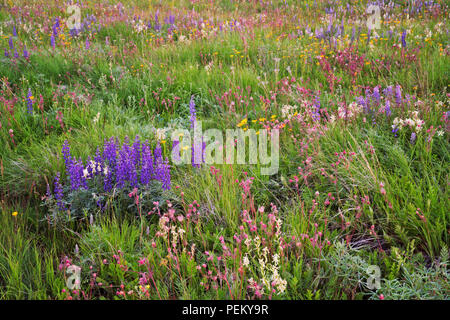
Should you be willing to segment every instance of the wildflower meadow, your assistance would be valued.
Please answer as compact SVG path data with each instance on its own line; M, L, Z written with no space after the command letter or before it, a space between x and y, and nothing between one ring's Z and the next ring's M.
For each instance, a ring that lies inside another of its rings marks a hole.
M449 173L450 165L450 72L449 1L432 0L303 0L133 0L111 1L4 0L0 6L0 300L347 300L450 299L449 263L450 223Z

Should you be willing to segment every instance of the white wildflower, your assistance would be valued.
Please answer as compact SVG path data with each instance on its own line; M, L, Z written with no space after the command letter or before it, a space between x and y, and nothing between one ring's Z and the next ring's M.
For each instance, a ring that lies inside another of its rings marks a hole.
M249 263L248 255L246 254L243 259L243 266L246 267L250 264Z
M96 123L99 121L100 116L100 112L98 112L96 116L93 118L93 122Z

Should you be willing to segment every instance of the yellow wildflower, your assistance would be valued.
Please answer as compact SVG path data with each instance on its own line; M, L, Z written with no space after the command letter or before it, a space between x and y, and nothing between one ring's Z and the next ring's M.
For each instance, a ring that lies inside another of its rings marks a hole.
M247 118L244 119L236 126L241 127L247 124Z

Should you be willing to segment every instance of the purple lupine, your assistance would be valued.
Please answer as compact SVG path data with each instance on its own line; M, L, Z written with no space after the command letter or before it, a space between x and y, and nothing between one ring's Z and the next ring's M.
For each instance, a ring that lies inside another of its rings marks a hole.
M29 58L29 53L26 48L26 46L23 51L23 56L25 59Z
M392 86L390 86L386 87L383 91L384 96L389 99L390 98L393 96L393 91Z
M6 58L7 56L7 59L10 55L8 50L4 49L4 54Z
M70 175L71 187L71 191L75 191L83 187L87 190L87 184L86 180L84 176L84 166L81 158L77 160L74 157L72 160L72 164L69 170Z
M116 143L113 137L112 136L108 142L105 138L103 156L104 161L108 163L105 164L108 165L108 170L104 180L104 190L108 192L112 189L115 170L116 166L117 158L117 150Z
M94 157L94 161L96 170L96 175L104 175L105 173L105 165L104 160L101 153L99 149L99 147L97 147L96 153Z
M379 88L380 87L376 86L373 91L372 96L376 103L377 106L380 102L381 96L380 98Z
M106 174L105 175L104 182L103 187L104 185L104 191L107 192L111 191L111 190L113 187L113 181L114 177L111 171L112 170L108 170Z
M313 106L314 104L315 109L313 115L313 120L315 121L319 121L320 119L320 108L321 106L320 102L319 97L315 96L314 102Z
M406 30L404 30L401 37L402 47L405 48L406 46Z
M89 179L93 177L93 172L94 174L93 170L91 161L92 161L90 156L88 156L87 160L87 164L85 169L87 170L87 177L85 178ZM84 175L84 172L83 173Z
M161 171L162 171L161 177L162 187L163 190L169 190L171 185L170 167L168 163L168 162L167 158L166 160L162 165Z
M164 161L162 155L162 149L159 142L154 151L154 158L148 141L141 143L137 135L134 144L130 146L128 137L125 137L124 141L119 150L118 145L118 140L112 137L108 140L105 139L103 153L97 148L96 153L93 159L89 156L85 167L81 158L77 159L71 156L69 144L66 139L62 147L62 153L66 167L66 170L70 178L71 190L75 191L81 188L88 189L88 179L98 175L104 177L104 191L109 192L115 186L120 189L127 186L134 187L146 185L153 179L160 181L164 190L170 189L171 179L168 158ZM207 144L203 144L204 149ZM107 166L107 170L103 169Z
M172 24L172 26L175 22L175 16L174 16L171 14L170 13L168 20L169 24Z
M153 164L155 174L154 175L154 179L161 181L163 180L164 172L163 164L164 162L162 155L162 150L160 145L159 142L158 142L156 147L154 151L154 166Z
M52 34L56 37L58 34L60 27L59 19L57 16L55 19L55 22L52 27Z
M390 101L388 100L386 100L385 110L385 114L389 117L391 114Z
M104 166L103 158L102 157L100 152L99 147L97 147L95 156L94 157L94 164L95 162L96 171L96 175L103 173L105 167ZM98 170L97 171L98 167L100 167L100 170Z
M117 160L117 148L115 138L111 137L108 142L105 138L103 154L103 159L108 162L107 163L109 166L109 171L113 171L116 166Z
M64 203L62 201L64 196L63 194L63 190L62 186L60 182L60 173L58 172L55 177L54 182L54 188L55 198L57 201L57 205L60 211L64 211L65 209Z
M397 133L399 129L397 129L399 128L395 126L394 128L393 126L392 133L394 133L394 136L397 137L398 136Z
M135 167L139 167L140 166L141 148L141 144L139 138L139 136L137 136L136 135L135 140L132 146L132 150L131 155L133 163Z
M85 167L81 158L80 158L74 163L76 164L72 167L75 174L74 175L74 181L77 187L77 189L84 187L87 189L86 180L84 176L84 171Z
M52 35L55 39L58 35L58 30L55 23L54 25L53 23L52 30Z
M370 91L371 90L367 89L365 91L365 111L366 113L370 113L371 111L371 106Z
M192 167L199 168L200 168L201 164L200 163L196 163L196 159L199 158L200 153L201 152L197 150L195 140L191 148L191 163Z
M50 41L51 43L52 48L55 49L55 37L52 33Z
M99 207L101 211L104 211L105 207L106 206L103 206L102 202L100 199L96 201L97 206Z
M141 168L140 181L142 185L147 185L153 177L154 173L153 162L153 158L151 150L148 144L148 141L145 141L142 145L142 164Z
M360 96L356 98L358 104L364 107L365 109L366 107L366 101L363 96Z
M129 161L129 165L128 178L131 187L137 187L139 186L138 181L138 175L137 168L134 166L133 159L130 154Z
M122 148L119 152L119 159L121 172L120 173L120 187L124 187L126 182L129 182L132 187L136 187L138 182L136 170L132 153L132 149L129 144L129 138L125 136L124 142Z
M84 174L84 167L83 162L80 156L78 163L79 163L79 171L80 183L81 187L88 191L89 188L87 182L88 182Z
M402 96L401 89L400 85L397 85L396 88L395 92L395 96L396 104L399 105L402 103Z
M33 113L33 100L32 100L33 98L32 93L30 88L28 91L28 92L26 100L28 113L31 114Z
M68 142L66 139L62 147L62 153L67 171L69 171L72 164L72 159L70 151L70 147Z
M168 162L167 158L166 161L161 161L160 163L158 159L158 164L155 168L155 176L154 178L162 183L162 188L165 190L169 190L170 188L171 179L170 174L170 167L168 163ZM155 152L156 154L156 149Z
M90 47L89 39L87 38L86 39L85 44L85 48L87 51Z
M206 142L203 141L202 144L202 160L204 164L206 160Z
M72 38L75 38L78 34L81 29L76 29L75 27L73 28L69 31L69 32Z
M161 29L161 25L159 23L158 19L158 15L159 9L155 14L155 19L154 17L155 22L154 27L155 27L155 31L160 31Z
M122 147L119 151L119 156L116 167L116 181L118 188L123 188L128 180L129 178L129 172L131 164L130 165L128 139L129 138L125 137L125 141L122 145Z
M195 128L194 127L196 120L196 111L195 107L194 96L192 95L189 103L190 119L191 124L191 128Z
M13 29L13 36L17 37L18 36L17 33L16 27L14 24Z
M416 139L416 133L414 132L411 133L410 142L412 144L414 144Z
M156 148L155 146L154 155L154 163L157 165L161 164L163 162L162 153L162 149L159 142L158 141Z
M191 162L192 166L196 168L200 168L202 163L206 162L205 161L205 154L206 144L203 140L203 136L202 139L202 144L201 146L202 150L197 150L195 140L194 142L191 149ZM201 163L196 163L195 159L196 160L197 159L200 158ZM200 154L201 152L201 156Z
M19 55L16 49L14 49L14 56L16 59L19 58Z
M12 37L9 37L8 43L9 45L10 50L13 50L14 48L13 40Z

